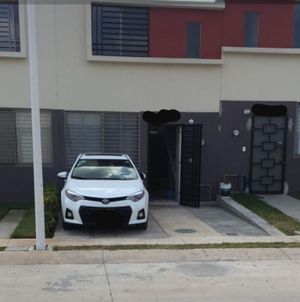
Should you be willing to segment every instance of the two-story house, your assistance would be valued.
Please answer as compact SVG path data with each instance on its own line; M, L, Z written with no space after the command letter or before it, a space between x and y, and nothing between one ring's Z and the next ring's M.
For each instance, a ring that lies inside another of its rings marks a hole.
M37 1L37 31L40 92L42 142L45 183L56 183L56 172L70 168L77 155L82 152L128 153L140 170L147 173L151 198L182 200L195 206L201 200L213 200L218 192L219 184L224 178L230 180L236 188L256 193L292 193L300 190L300 48L300 2L291 0L137 0L67 1ZM26 2L5 0L0 3L0 201L33 200L32 143L30 108ZM173 122L156 125L145 120L145 111L158 112L163 109L174 109L181 115Z

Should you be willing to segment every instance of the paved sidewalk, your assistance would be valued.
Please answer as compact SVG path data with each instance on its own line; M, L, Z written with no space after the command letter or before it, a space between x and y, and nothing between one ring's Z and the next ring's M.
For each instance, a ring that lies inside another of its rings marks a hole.
M10 210L5 217L1 220L0 221L0 239L6 239L10 238L11 235L14 230L18 224L21 220L25 212L25 210Z
M268 204L278 209L287 215L296 219L300 222L300 200L299 200L288 195L262 195L261 201L262 200Z

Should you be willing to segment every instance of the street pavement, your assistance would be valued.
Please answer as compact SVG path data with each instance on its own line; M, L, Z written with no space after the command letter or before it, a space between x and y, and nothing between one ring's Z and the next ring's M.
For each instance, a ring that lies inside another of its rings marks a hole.
M0 302L29 301L33 302L38 301L72 302L83 301L131 301L198 301L216 302L223 301L233 302L254 301L258 302L279 301L299 302L300 296L300 249L201 249L197 250L174 250L96 251L42 252L0 252Z

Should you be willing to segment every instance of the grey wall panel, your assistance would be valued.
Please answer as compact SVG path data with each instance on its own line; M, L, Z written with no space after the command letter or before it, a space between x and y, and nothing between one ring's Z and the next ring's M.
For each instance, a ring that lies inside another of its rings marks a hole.
M250 172L251 138L251 115L245 115L244 110L249 109L250 111L254 104L278 105L278 102L273 102L231 101L221 101L221 111L222 113L220 123L221 127L219 161L219 172L218 182L222 181L225 174L241 174L249 177ZM285 178L289 188L290 193L299 191L300 185L300 157L295 157L293 153L294 152L295 132L295 123L297 103L295 102L284 102L284 101L279 104L285 105L288 109L289 128L287 136L286 155L286 165ZM232 134L232 129L237 129L240 131L240 135L235 138ZM246 149L246 152L242 152L243 145Z

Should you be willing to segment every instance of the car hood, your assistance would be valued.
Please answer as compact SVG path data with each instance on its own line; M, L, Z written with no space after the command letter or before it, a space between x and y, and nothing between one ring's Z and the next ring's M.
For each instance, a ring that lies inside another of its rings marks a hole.
M115 180L84 180L70 179L67 186L67 189L80 194L84 196L100 198L111 198L128 196L139 191L145 189L142 183L139 179L135 180L125 180L121 181Z

